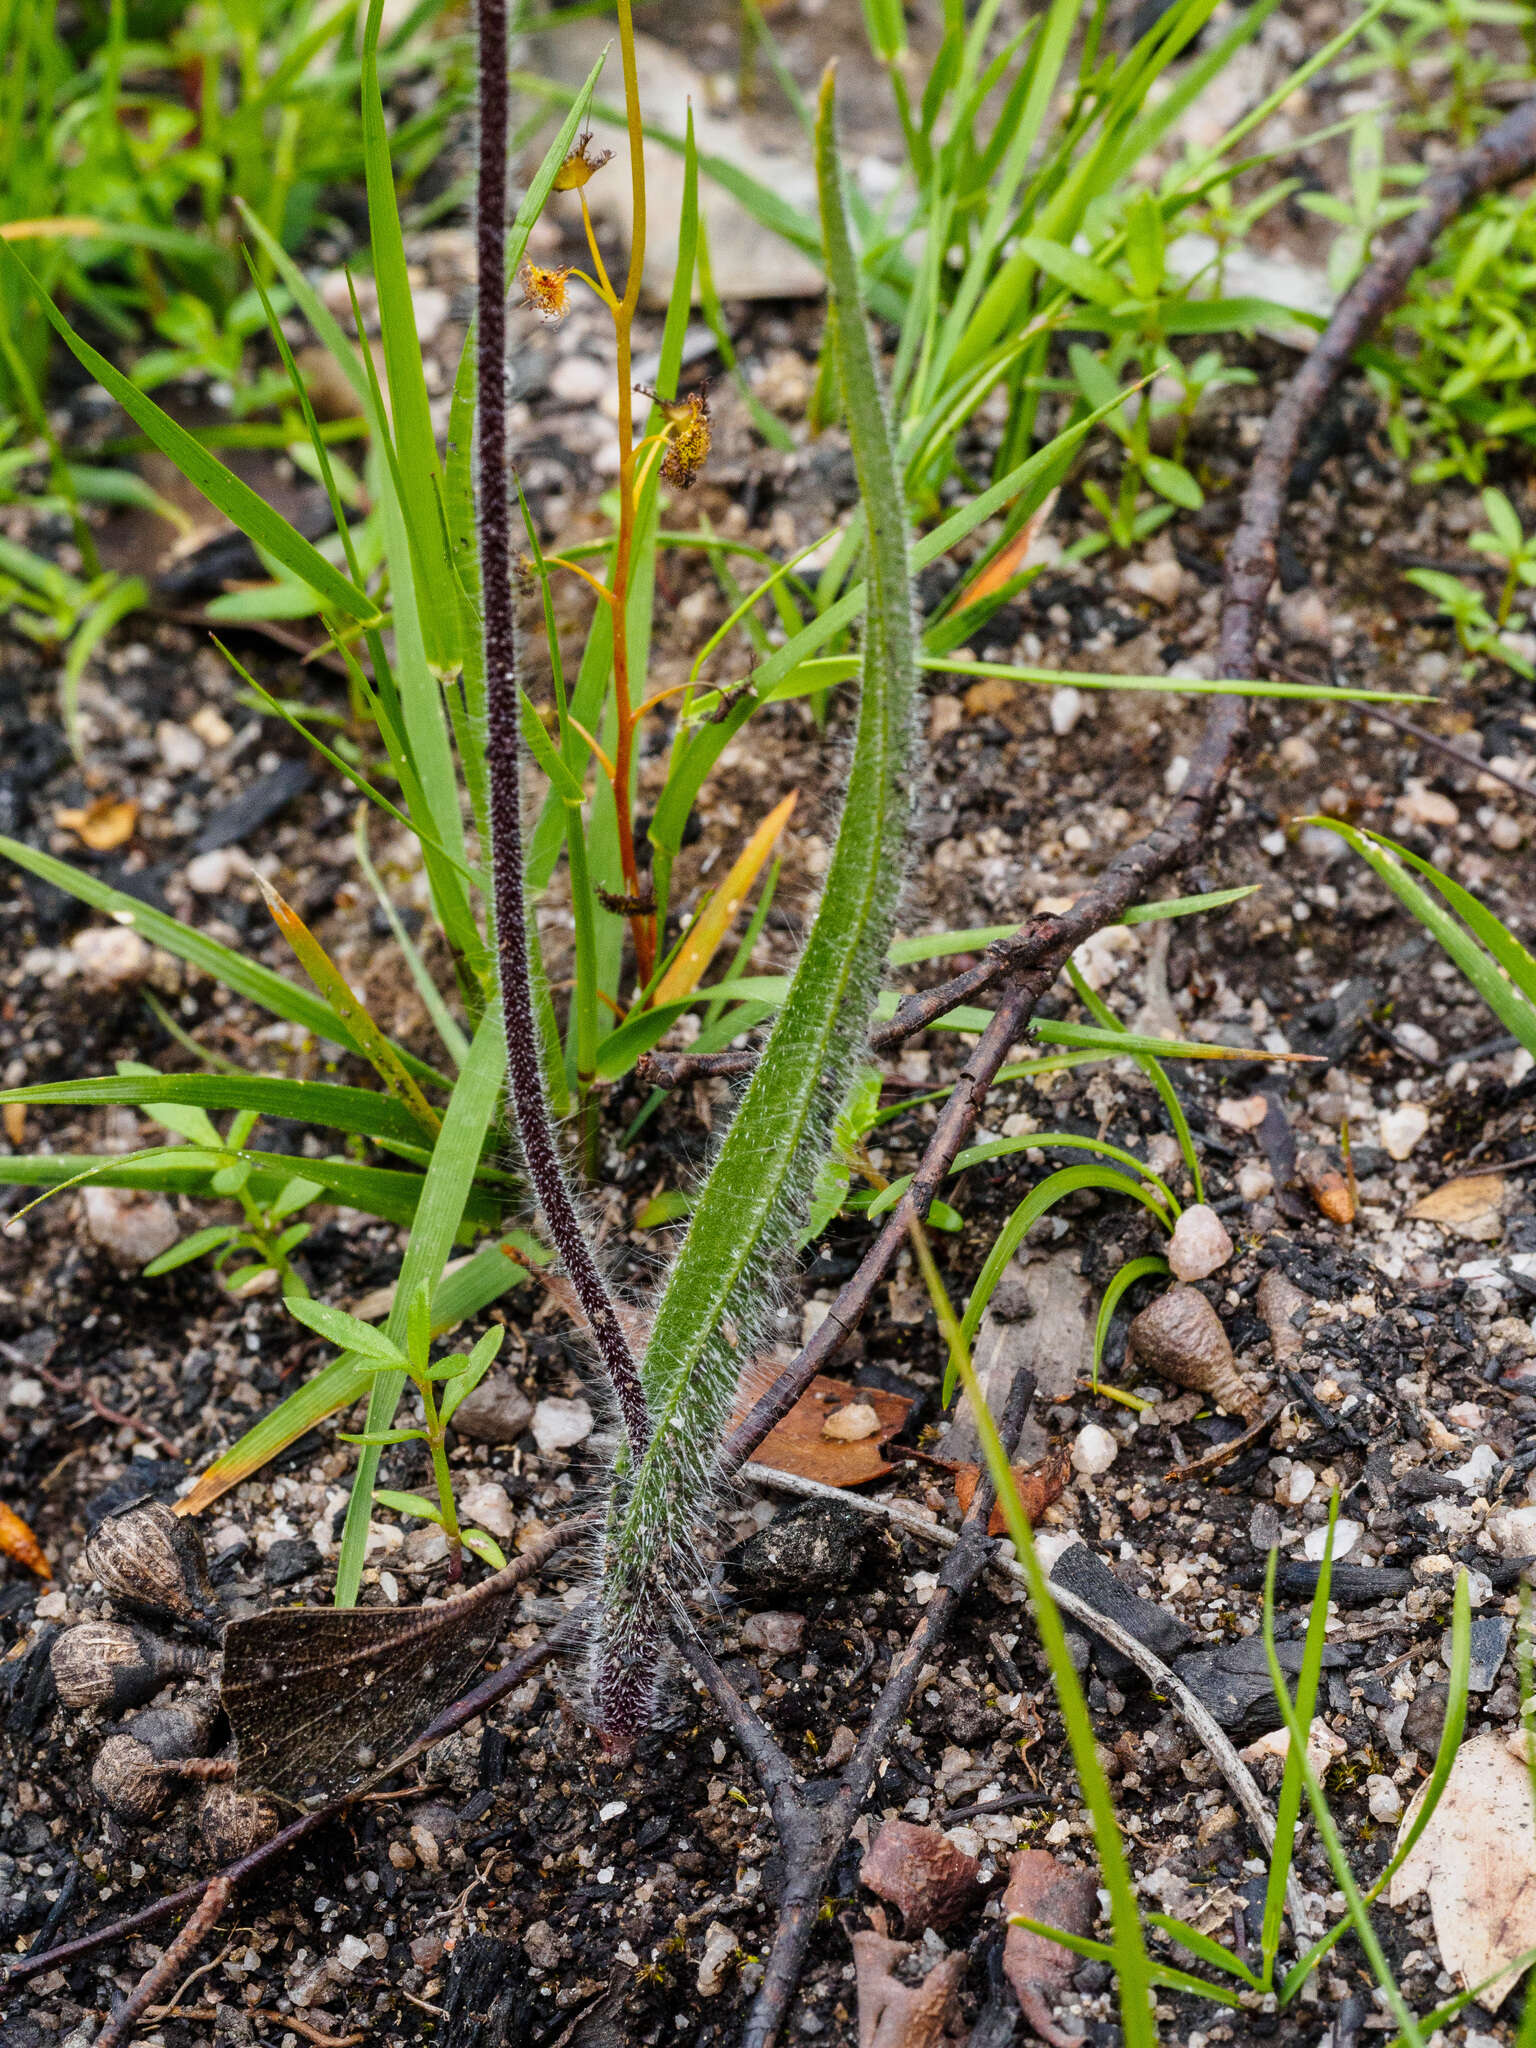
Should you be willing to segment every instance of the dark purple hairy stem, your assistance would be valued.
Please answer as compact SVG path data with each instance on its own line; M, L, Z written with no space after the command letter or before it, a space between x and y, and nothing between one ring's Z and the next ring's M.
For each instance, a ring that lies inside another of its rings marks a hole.
M651 1436L647 1406L634 1359L576 1210L560 1157L543 1081L539 1034L529 962L529 931L525 892L511 519L507 484L505 255L507 218L508 92L508 21L506 0L479 0L478 294L476 388L478 431L477 472L492 873L498 961L512 1106L529 1179L615 1391L633 1458L641 1457Z

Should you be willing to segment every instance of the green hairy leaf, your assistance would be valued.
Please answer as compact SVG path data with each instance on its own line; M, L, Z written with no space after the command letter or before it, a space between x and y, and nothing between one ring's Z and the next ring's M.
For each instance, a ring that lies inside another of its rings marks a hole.
M818 913L770 1038L698 1199L692 1223L663 1293L642 1369L655 1433L639 1469L619 1475L605 1576L600 1705L616 1732L650 1686L661 1579L672 1556L685 1547L742 1372L761 1340L775 1267L804 1227L816 1178L856 1073L892 935L910 801L909 762L917 672L907 533L894 449L865 320L845 209L829 79L823 88L817 124L817 166L837 361L868 532L865 552L868 598L857 728L843 814Z

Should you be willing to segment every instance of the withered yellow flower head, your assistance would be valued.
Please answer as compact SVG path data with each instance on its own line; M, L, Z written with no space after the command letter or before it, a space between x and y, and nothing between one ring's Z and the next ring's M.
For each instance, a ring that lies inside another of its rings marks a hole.
M545 268L531 261L525 262L519 274L524 293L523 304L540 315L549 324L557 323L567 312L569 268Z
M662 478L681 489L689 489L706 463L711 447L711 426L707 390L702 389L675 400L666 400L644 387L636 387L655 400L665 420L668 443L661 469Z
M590 131L584 131L577 139L574 147L555 173L554 190L572 190L584 186L612 157L612 150L593 150L593 138Z

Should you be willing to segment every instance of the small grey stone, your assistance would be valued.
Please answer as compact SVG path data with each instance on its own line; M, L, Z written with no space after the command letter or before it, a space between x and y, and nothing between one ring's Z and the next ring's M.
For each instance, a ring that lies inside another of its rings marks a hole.
M1402 1728L1403 1746L1415 1749L1423 1756L1432 1757L1437 1751L1443 1726L1448 1696L1448 1685L1441 1683L1420 1688L1405 1715Z
M509 1446L525 1433L533 1416L532 1404L508 1371L492 1373L468 1396L454 1413L450 1426L458 1435L473 1441Z
M264 1559L264 1577L268 1586L275 1588L285 1587L296 1583L317 1569L321 1562L319 1551L312 1542L304 1538L281 1538L272 1544Z
M1473 1617L1470 1629L1470 1649L1469 1690L1475 1693L1485 1693L1491 1690L1505 1658L1513 1628L1513 1620L1510 1616L1494 1613Z

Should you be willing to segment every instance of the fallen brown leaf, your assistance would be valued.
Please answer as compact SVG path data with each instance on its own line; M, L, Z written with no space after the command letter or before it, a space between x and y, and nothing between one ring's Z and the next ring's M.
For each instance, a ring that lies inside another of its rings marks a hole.
M912 1953L911 1946L867 1929L852 1935L858 1998L858 2048L937 2048L968 1961L965 1950L946 1955L917 1985L906 1984L895 1975L896 1968Z
M1421 1199L1408 1213L1409 1219L1430 1221L1464 1236L1483 1238L1496 1235L1508 1184L1503 1176L1486 1174L1460 1177L1444 1184Z
M75 833L89 849L102 852L115 850L125 844L132 836L136 826L139 808L134 799L101 796L84 809L60 809L55 812L55 822L61 828Z
M1046 1850L1024 1849L1013 1856L1003 1902L1005 1915L1023 1915L1079 1936L1091 1932L1097 1903L1098 1882L1095 1872L1061 1863ZM1079 1961L1071 1950L1026 1928L1010 1925L1005 1942L1003 1967L1028 2022L1052 2048L1080 2048L1080 2039L1057 2026L1053 2001L1068 1988Z
M0 1553L25 1566L44 1579L52 1578L51 1568L35 1536L25 1521L4 1505L0 1505Z
M1061 1497L1070 1478L1070 1446L1063 1441L1036 1464L1011 1467L1025 1515L1032 1526L1039 1522L1048 1507ZM978 1481L978 1467L962 1464L955 1472L955 1493L962 1513L968 1512ZM1007 1534L1007 1524L1001 1507L995 1505L989 1518L988 1533L994 1536Z
M1467 1989L1478 1984L1536 1944L1536 1864L1531 1853L1536 1812L1528 1766L1506 1735L1482 1734L1461 1743L1441 1797L1422 1835L1392 1882L1388 1899L1395 1908L1426 1891L1443 1964ZM1516 1969L1477 1994L1480 2005L1495 2013L1520 1976ZM1423 1800L1422 1790L1402 1818L1399 1840L1413 1824Z
M915 1935L928 1928L942 1929L961 1916L977 1892L980 1862L957 1847L937 1828L892 1819L881 1826L860 1866L860 1882L902 1912L906 1933Z
M822 1376L814 1378L789 1412L752 1454L752 1461L835 1487L860 1486L892 1470L880 1447L902 1429L912 1405L910 1399L875 1388L859 1388ZM837 1413L855 1405L870 1407L877 1418L877 1431L852 1440L839 1440L826 1429Z
M4 1106L3 1115L3 1125L6 1137L11 1144L19 1147L25 1142L26 1122L26 1105L18 1103L9 1103Z

